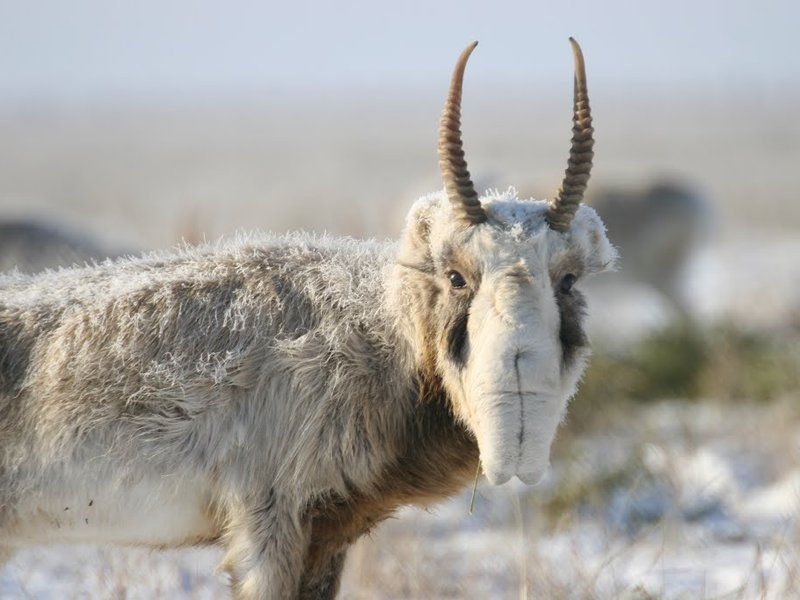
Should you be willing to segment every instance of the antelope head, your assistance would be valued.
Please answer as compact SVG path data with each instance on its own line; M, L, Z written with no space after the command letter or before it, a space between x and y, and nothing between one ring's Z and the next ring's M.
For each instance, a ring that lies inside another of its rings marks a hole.
M456 64L439 129L439 160L446 191L418 200L409 214L396 269L398 293L403 296L418 359L427 376L441 382L455 414L476 437L483 471L492 484L500 484L517 475L524 483L536 483L547 469L551 443L584 368L589 349L583 327L585 303L579 288L583 278L612 267L616 253L606 237L604 225L593 209L581 203L591 171L594 142L583 55L577 43L570 37L575 63L573 135L566 172L559 190L551 201L519 200L514 191L478 196L465 162L460 125L460 108L465 65L477 42L466 48Z

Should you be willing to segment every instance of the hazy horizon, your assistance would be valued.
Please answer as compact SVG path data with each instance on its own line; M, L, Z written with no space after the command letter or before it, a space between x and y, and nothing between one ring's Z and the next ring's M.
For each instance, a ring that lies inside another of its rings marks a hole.
M793 49L793 36L800 17L800 5L786 0L756 4L744 1L695 3L685 0L656 5L611 0L601 3L585 1L547 5L525 2L497 2L490 6L476 2L407 3L391 6L354 0L335 4L188 1L113 3L91 0L29 2L6 0L0 7L0 105L99 103L143 99L153 102L186 99L245 98L276 94L291 96L321 90L338 90L339 94L379 93L387 88L426 92L442 89L457 54L473 38L482 43L471 62L467 83L483 88L536 90L562 86L570 80L571 60L566 38L573 34L585 48L593 91L616 90L721 94L725 89L773 97L788 89L800 89L800 54Z

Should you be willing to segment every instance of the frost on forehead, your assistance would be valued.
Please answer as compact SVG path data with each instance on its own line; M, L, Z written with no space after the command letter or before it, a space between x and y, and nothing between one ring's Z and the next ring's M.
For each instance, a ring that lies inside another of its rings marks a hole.
M521 235L532 236L550 229L545 218L550 204L546 201L518 198L513 187L504 192L490 192L480 199L491 219L509 231ZM597 272L613 268L617 257L617 252L607 238L605 226L595 210L590 206L580 205L565 236L568 244L579 247L583 251L585 266L588 272ZM552 241L563 239L561 234L553 232ZM558 251L555 247L550 251Z
M530 234L547 227L545 219L548 207L547 202L530 199L518 199L516 190L511 186L505 192L491 191L481 198L481 202L492 220L498 223L505 228L512 230L521 227L525 233Z
M509 233L515 238L536 237L549 231L553 235L546 237L559 248L550 248L554 253L564 249L563 243L581 248L587 272L597 272L613 268L618 254L607 238L604 224L594 209L583 204L579 207L566 234L557 233L549 229L546 217L549 206L547 201L518 198L516 190L511 187L504 191L490 190L479 198L489 218L489 224ZM424 222L430 229L431 241L447 238L452 230L452 212L450 203L442 190L419 199L414 205L409 216L409 224Z

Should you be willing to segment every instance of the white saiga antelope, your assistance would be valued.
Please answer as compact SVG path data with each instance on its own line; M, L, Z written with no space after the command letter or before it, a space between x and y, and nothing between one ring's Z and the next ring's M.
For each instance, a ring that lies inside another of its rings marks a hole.
M571 39L576 64L573 139L563 185L552 202L521 200L512 191L478 198L461 149L460 114L462 79L473 44L458 59L439 130L439 158L446 189L416 202L399 245L306 235L242 237L234 241L30 276L10 275L0 278L0 558L8 559L17 548L53 542L92 542L145 545L156 549L217 542L227 549L222 567L230 573L235 598L326 598L335 596L348 546L403 504L425 505L453 494L473 477L479 464L491 484L501 484L515 476L532 485L547 469L550 446L583 369L588 350L582 326L584 304L576 282L611 265L616 255L594 210L580 204L591 169L593 137L582 53Z

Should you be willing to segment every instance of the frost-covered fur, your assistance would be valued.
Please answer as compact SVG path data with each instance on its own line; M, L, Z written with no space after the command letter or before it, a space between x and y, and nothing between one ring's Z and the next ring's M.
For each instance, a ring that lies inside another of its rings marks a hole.
M241 237L234 241L38 275L0 276L0 558L23 546L53 542L105 542L163 547L220 542L227 550L223 566L230 572L237 598L334 597L348 546L403 503L426 504L453 493L473 476L479 456L490 481L501 482L514 475L533 482L546 466L549 445L580 374L586 350L580 293L558 291L565 273L583 276L606 268L615 258L595 211L581 206L568 233L553 232L544 221L546 203L517 200L512 192L483 199L489 222L466 229L454 222L449 201L441 192L414 205L401 245L306 235ZM468 286L453 289L451 272L458 269Z

